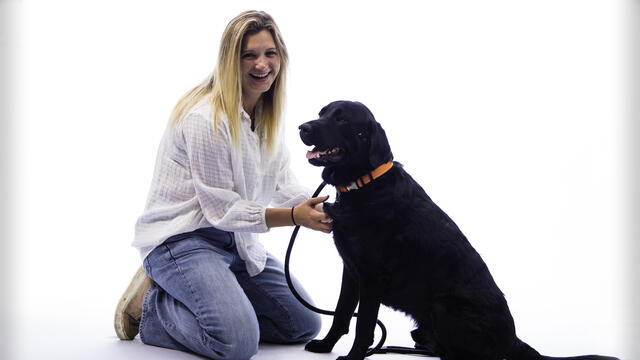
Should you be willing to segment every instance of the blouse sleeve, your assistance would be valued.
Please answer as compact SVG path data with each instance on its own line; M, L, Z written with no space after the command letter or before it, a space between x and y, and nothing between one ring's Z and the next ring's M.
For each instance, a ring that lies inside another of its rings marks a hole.
M281 145L280 159L275 192L272 201L273 206L278 207L289 207L296 206L310 198L311 192L309 189L299 184L297 179L290 168L290 155L286 146Z
M255 202L242 199L238 193L234 191L234 178L231 157L232 146L226 125L223 121L219 122L217 134L213 131L213 120L196 113L191 113L183 119L181 128L196 195L205 218L210 224L219 229L232 232L264 232L268 231L265 218L265 207Z

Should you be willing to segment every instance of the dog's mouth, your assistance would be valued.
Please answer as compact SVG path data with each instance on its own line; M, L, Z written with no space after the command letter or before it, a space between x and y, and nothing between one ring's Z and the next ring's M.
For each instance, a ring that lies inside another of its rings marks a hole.
M306 157L312 165L320 166L325 165L330 163L334 163L342 159L344 152L342 148L338 147L329 148L321 150L316 146L311 150L307 152Z

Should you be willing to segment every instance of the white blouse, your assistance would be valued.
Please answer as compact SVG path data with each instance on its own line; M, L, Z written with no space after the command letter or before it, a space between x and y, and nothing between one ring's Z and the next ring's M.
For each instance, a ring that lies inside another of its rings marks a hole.
M269 155L263 146L258 129L251 131L251 118L243 110L241 118L241 151L236 151L232 143L227 120L224 116L219 117L217 134L214 133L212 108L208 97L193 107L179 125L168 125L158 150L154 173L145 208L135 226L135 238L132 245L139 250L143 259L155 248L171 236L210 226L234 233L237 248L250 276L255 276L263 270L266 262L266 251L257 238L257 233L269 231L265 220L266 207L270 204L274 207L289 207L298 205L310 197L310 189L300 186L289 168L289 154L279 135L275 155ZM256 109L257 120L260 114L259 104Z

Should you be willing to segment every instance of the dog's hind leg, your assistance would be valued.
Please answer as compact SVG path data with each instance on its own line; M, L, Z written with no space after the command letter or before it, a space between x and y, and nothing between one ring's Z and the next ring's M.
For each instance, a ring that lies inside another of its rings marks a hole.
M359 298L358 284L354 277L345 266L343 270L341 289L333 320L332 326L323 340L313 340L304 347L307 351L319 353L330 353L334 346L341 337L349 332L349 327L350 321L355 311Z
M440 356L447 360L460 360L505 359L515 339L515 327L508 311L504 311L502 304L482 305L458 298L448 298L445 302L434 304L433 318L434 332L437 336L437 343L441 348Z
M418 324L418 328L412 331L411 332L411 336L415 343L415 348L424 351L429 352L435 356L441 352L438 346L434 337L433 331L431 326L426 326L422 324Z

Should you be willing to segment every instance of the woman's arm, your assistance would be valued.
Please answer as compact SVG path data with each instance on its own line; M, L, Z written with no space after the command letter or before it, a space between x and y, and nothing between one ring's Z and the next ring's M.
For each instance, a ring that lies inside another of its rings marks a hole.
M315 230L330 233L332 228L331 223L331 219L323 212L319 211L316 206L327 200L329 196L310 198L301 204L293 208L293 215L291 208L267 208L265 215L267 227L272 228L272 227L291 226L295 224L300 225Z

